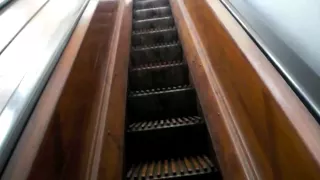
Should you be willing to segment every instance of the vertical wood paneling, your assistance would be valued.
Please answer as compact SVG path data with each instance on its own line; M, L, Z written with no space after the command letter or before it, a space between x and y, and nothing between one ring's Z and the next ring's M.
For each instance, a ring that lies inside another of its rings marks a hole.
M105 76L107 73L110 53L115 53L109 50L113 45L112 39L115 27L115 20L118 15L120 1L116 0L107 0L103 1L91 1L82 17L58 63L35 109L12 157L6 169L2 178L7 179L81 179L87 179L89 163L95 140L95 134L96 130L95 126L99 126L97 119L97 111L100 107L96 102L101 99L102 88L105 84Z
M171 3L178 21L179 30L192 76L194 80L203 110L207 120L225 179L317 179L319 175L320 131L317 123L289 87L240 26L232 17L219 1L172 0Z

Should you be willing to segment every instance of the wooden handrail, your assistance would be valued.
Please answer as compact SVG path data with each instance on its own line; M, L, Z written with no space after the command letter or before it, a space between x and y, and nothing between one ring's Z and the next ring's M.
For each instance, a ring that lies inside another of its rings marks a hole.
M320 130L317 123L279 74L232 16L219 1L171 0L171 2L185 53L204 114L206 118L223 174L225 179L318 179L320 170Z

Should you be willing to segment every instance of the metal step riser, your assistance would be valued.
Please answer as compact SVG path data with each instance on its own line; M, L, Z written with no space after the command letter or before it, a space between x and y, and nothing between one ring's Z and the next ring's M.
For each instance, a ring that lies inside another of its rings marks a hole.
M145 46L164 43L175 41L178 41L178 34L176 30L174 29L171 30L166 30L154 31L142 33L137 34L133 35L132 40L132 45L135 46Z
M149 19L156 18L164 17L168 16L172 16L170 8L150 8L152 9L142 10L135 11L133 16L135 20Z
M160 7L169 6L169 1L165 0L157 0L159 1L154 0L152 1L148 1L142 2L144 1L134 3L133 8L137 10L142 9L153 8Z
M128 96L128 101L127 105L129 117L133 119L142 119L146 120L159 119L164 119L174 117L179 117L188 115L191 116L197 115L196 94L194 90L184 90L186 91L181 91L159 94L152 94L143 96L133 97Z
M173 18L160 18L162 19L158 19L143 21L137 21L133 23L133 31L138 31L152 29L159 29L173 27L175 25L174 22Z
M176 86L180 85L189 84L189 78L188 69L186 64L182 65L156 69L146 70L142 70L130 72L129 81L129 85L130 89L134 90L145 89L160 88Z
M151 48L143 50L136 50L132 51L131 56L131 62L133 66L137 66L145 64L152 63L163 62L178 61L183 59L182 53L182 49L180 45L170 46L172 45L168 46L165 46L157 48Z
M143 154L143 158L139 160L145 159L145 160L150 159L160 159L168 157L178 157L182 155L181 152L185 155L195 154L199 154L203 153L203 148L190 148L190 143L197 147L203 147L203 144L206 144L206 138L200 139L198 137L205 137L206 133L204 130L205 128L204 124L197 124L197 125L172 128L150 131L145 131L130 133L130 136L128 137L128 141L133 143L128 143L128 148L134 149L138 152ZM161 153L154 153L161 149ZM151 137L153 138L146 138L146 136ZM133 159L138 160L140 159Z

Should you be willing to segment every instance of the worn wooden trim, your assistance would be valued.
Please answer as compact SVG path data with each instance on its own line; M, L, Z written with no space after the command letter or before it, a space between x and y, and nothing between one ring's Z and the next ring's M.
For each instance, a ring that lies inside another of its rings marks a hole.
M220 165L225 179L280 179L305 178L314 179L319 176L320 148L320 131L317 123L274 68L246 33L219 1L170 0L172 5L186 57L191 73L217 154ZM244 90L235 83L240 77L244 80L239 83L249 83ZM245 75L238 74L242 68L247 71ZM220 36L214 41L210 41L210 36ZM260 108L258 113L248 111L254 111L253 106ZM250 75L253 80L245 80L244 76ZM196 22L200 16L205 17L201 22ZM226 71L236 70L234 76ZM256 132L254 128L262 128L262 132ZM257 99L250 98L250 93ZM209 10L210 14L203 14ZM232 64L234 67L225 67ZM205 30L210 28L210 33ZM213 56L211 51L216 52ZM230 58L237 58L236 61ZM215 51L215 47L220 49ZM242 100L239 96L243 96Z
M124 1L120 1L113 34L111 42L113 43L107 56L108 62L106 73L103 79L104 82L102 86L97 108L98 110L96 117L95 136L92 146L91 156L87 168L87 174L86 179L122 179L123 160L124 152L125 113L126 101L127 79L128 74L129 57L131 37L132 11L132 0L128 0Z
M87 6L67 46L46 86L24 131L3 174L2 179L13 179L18 180L27 179L31 170L48 128L54 115L55 109L68 77L70 73L77 54L79 50L98 2L96 1L91 1Z

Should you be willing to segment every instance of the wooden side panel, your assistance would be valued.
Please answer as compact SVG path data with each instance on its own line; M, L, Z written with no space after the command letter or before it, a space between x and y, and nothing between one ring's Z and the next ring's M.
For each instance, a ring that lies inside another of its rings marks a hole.
M86 35L76 59L76 64L72 67L72 72L69 77L64 91L57 106L57 110L60 114L62 121L61 127L64 128L62 132L64 149L68 150L67 158L62 179L86 179L89 173L87 167L91 157L93 142L95 135L95 127L97 122L96 118L98 109L97 102L101 97L100 96L101 87L105 82L105 76L109 62L108 58L110 49L113 45L112 38L114 33L116 17L118 13L120 0L106 0L101 2L100 0Z
M63 54L47 84L22 135L2 176L2 179L11 179L20 180L27 179L29 175L35 179L40 179L46 176L50 179L59 179L61 175L62 170L65 159L65 149L62 148L62 132L60 124L60 116L58 112L55 112L56 107L69 75L79 49L89 25L91 19L97 5L97 2L90 2L87 7L78 24ZM39 167L38 171L33 167Z
M317 123L284 81L244 31L237 23L219 1L171 0L174 12L190 69L213 140L223 174L226 179L318 179L320 175L320 131Z
M124 150L125 115L126 100L127 92L127 81L130 52L131 38L132 14L132 0L125 0L120 3L119 12L117 18L117 22L113 39L114 45L110 50L110 54L109 58L110 62L108 66L107 75L105 81L105 85L103 95L100 114L100 121L101 123L98 131L99 133L96 140L97 145L95 149L95 155L92 168L91 179L112 180L118 180L122 179L123 172Z
M3 175L2 179L49 179L90 179L90 172L89 168L97 130L96 127L101 123L98 119L98 112L102 106L96 103L100 100L105 100L101 96L102 88L105 84L108 67L110 63L110 56L115 56L111 50L114 42L112 42L115 31L115 20L119 13L119 4L120 0L104 0L102 1L91 1L82 17L48 83L33 113L13 155Z

